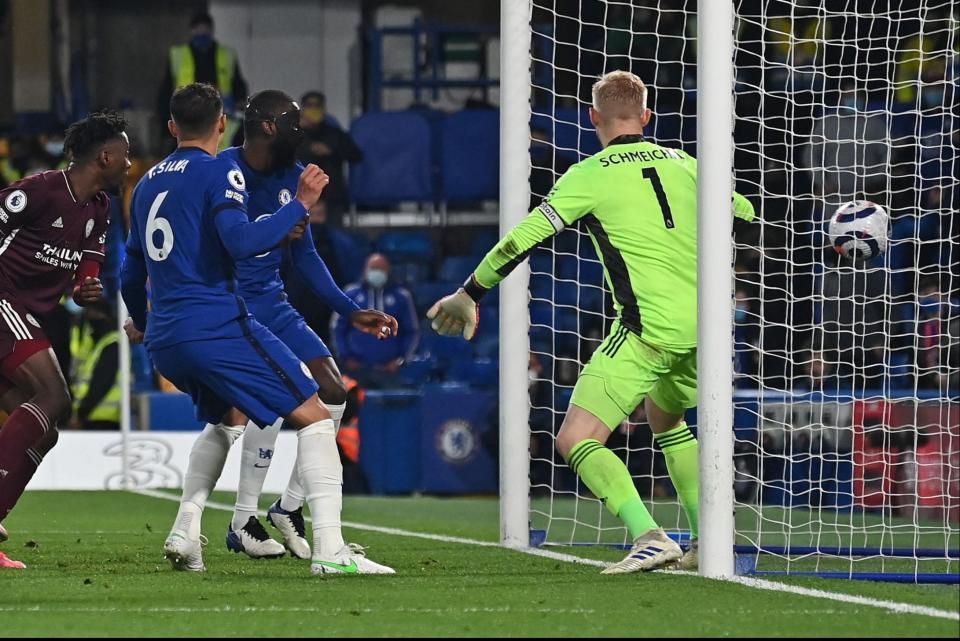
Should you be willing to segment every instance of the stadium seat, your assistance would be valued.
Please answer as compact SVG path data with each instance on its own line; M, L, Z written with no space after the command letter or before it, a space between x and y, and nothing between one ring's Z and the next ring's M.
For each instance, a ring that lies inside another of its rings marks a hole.
M382 234L377 241L376 246L378 251L388 256L391 261L405 260L429 263L433 256L434 244L429 234L425 231L410 230L412 231L391 231Z
M400 369L398 374L401 384L412 387L419 387L433 380L438 368L437 362L429 358L413 358L405 363Z
M442 297L453 293L460 287L461 283L453 282L420 282L411 286L411 293L414 299L415 307L418 313L418 317L422 320L426 312L432 304Z
M429 265L415 261L408 261L396 261L391 264L391 280L396 283L409 287L428 279L430 270Z
M493 388L497 386L499 379L499 362L494 359L479 359L454 362L449 371L448 379L465 382L475 387L482 388Z
M415 111L368 113L356 118L351 127L351 133L357 144L364 152L364 160L350 166L350 192L352 201L360 206L377 206L392 205L404 201L426 202L435 200L433 184L433 156L431 130L430 124L424 115Z
M601 146L590 121L587 108L557 108L551 112L543 111L534 113L531 118L531 127L545 131L552 138L556 153L569 156L578 161L601 150Z
M473 348L471 343L458 336L454 337L445 337L438 334L427 325L422 333L420 345L418 351L423 358L435 360L443 366L448 365L453 362L473 359Z
M548 274L549 275L554 273L554 254L549 251L544 249L533 251L529 258L530 269L532 273Z
M468 256L448 256L443 260L438 274L439 280L460 283L462 284L473 271L476 266L475 258Z
M499 352L499 335L482 335L475 339L473 343L474 354L476 358L483 358L494 359L498 358Z
M365 262L371 251L370 244L366 237L359 234L346 232L332 227L329 231L343 275L347 283L359 282L364 269Z
M499 229L494 228L480 230L472 234L470 255L475 257L481 259L495 246L500 239Z
M55 113L43 111L24 111L15 113L15 130L20 133L26 135L31 135L64 130L65 126L60 120Z
M488 305L480 305L480 316L478 332L478 336L497 336L499 333L499 307Z
M499 111L492 109L468 109L448 115L440 125L440 159L441 195L446 202L464 202L497 199L499 190Z

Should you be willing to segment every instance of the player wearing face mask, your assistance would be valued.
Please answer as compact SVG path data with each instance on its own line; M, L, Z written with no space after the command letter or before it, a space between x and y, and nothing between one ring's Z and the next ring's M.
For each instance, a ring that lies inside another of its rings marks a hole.
M281 247L235 262L236 289L255 318L273 332L302 361L319 387L319 396L329 410L336 428L345 409L346 393L341 375L328 349L288 302L279 268L285 252L289 254L291 265L318 300L349 319L351 326L379 343L397 333L396 321L380 311L361 308L338 288L315 249L309 225L302 226L302 238L290 240L287 248ZM224 150L219 156L234 161L240 169L249 198L247 211L251 221L267 218L292 199L302 167L296 161L296 151L302 139L299 105L281 91L265 90L252 96L245 110L245 145ZM261 430L249 423L244 432L241 471L234 517L226 537L229 549L259 558L282 555L285 548L270 538L256 517L257 504L282 419ZM299 558L311 558L301 511L305 495L295 468L286 492L270 509L269 521L283 533L287 549ZM339 483L322 510L325 526L314 548L314 572L345 571L336 568L350 566L351 550L343 541L339 528L340 502ZM341 474L338 454L335 447L324 453L334 476ZM387 571L363 558L358 560L360 572ZM319 515L314 514L315 527Z

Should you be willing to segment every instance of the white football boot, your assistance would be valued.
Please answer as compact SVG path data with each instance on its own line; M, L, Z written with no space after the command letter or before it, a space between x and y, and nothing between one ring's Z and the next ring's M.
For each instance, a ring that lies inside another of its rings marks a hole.
M302 511L302 507L292 511L284 510L280 505L279 498L268 510L267 519L270 524L280 531L284 539L284 545L291 555L302 560L307 560L311 558L311 548L305 537L305 524Z
M285 555L285 550L283 546L269 536L261 522L254 516L250 516L246 524L238 530L234 530L231 523L228 527L228 532L226 536L226 546L235 553L243 552L252 558L279 558Z
M202 547L208 543L206 537L201 534L198 539L192 540L186 537L184 533L174 530L167 538L164 544L164 555L171 564L174 570L185 571L202 572L206 570L202 557Z
M630 551L622 561L609 566L600 573L604 574L628 573L658 569L679 560L683 554L679 545L667 536L662 528L655 528L648 531L636 538Z
M364 548L357 544L347 543L332 558L314 557L311 564L311 573L315 575L320 574L395 574L395 570L387 566L378 564L366 558Z

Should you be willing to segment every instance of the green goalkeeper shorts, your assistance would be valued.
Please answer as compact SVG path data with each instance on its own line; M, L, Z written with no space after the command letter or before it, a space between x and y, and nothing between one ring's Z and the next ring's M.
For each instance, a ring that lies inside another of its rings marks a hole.
M681 414L687 409L696 405L697 395L696 348L674 351L649 344L617 321L608 335L582 371L573 392L571 402L595 415L613 431L634 411L647 394L660 409L673 414Z

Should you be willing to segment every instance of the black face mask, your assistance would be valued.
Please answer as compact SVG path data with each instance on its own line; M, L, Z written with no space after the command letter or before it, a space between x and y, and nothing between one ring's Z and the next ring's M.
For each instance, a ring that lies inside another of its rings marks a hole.
M297 149L303 139L304 134L300 126L300 109L298 104L294 102L289 110L273 115L262 114L248 107L245 119L249 121L272 122L276 128L276 134L270 146L276 168L291 166L295 162Z
M300 112L298 108L291 111L284 112L275 118L275 122L277 129L277 133L271 145L272 150L275 161L278 166L284 167L294 164L297 150L304 137L304 133L300 127Z

